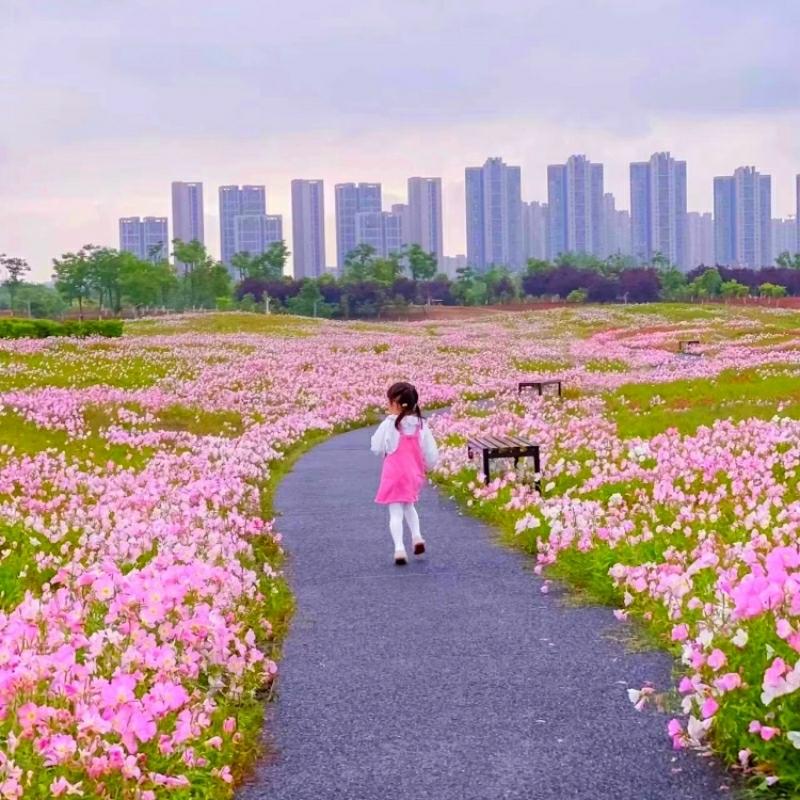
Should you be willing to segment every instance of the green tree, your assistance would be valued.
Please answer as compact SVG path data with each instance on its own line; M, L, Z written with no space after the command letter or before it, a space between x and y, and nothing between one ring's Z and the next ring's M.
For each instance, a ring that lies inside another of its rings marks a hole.
M761 296L772 299L779 298L786 296L787 290L785 286L773 284L774 283L765 282L759 286L759 291Z
M331 317L335 307L331 304L325 302L322 294L316 282L312 280L306 280L303 284L298 294L287 301L287 307L290 313L295 315L317 317Z
M141 261L131 254L125 253L120 268L119 280L121 296L139 311L143 308L166 304L168 296L177 288L178 281L174 271L167 261L155 262Z
M283 277L285 272L285 268L290 252L284 240L272 243L266 251L260 258L263 265L263 277L267 279L279 279Z
M120 275L123 264L133 262L140 263L133 254L126 252L120 252L112 248L100 247L94 247L89 255L89 282L92 289L97 292L99 307L102 311L105 299L107 307L118 313L121 308L122 302L120 280Z
M39 318L56 317L63 313L67 306L63 297L56 289L42 284L22 283L17 289L13 303L9 293L7 298L3 298L2 305L8 305L15 315L21 316L26 315Z
M203 270L207 273L210 267L211 260L204 245L196 239L186 243L179 239L173 239L173 254L175 258L177 267L182 270L181 280L185 305L195 307L198 301L198 272Z
M776 264L781 267L795 269L800 269L800 253L791 254L789 251L783 251L776 259Z
M482 278L471 266L457 269L457 278L452 287L452 293L457 300L463 305L473 306L486 304L488 297L487 286L485 282Z
M668 257L663 254L659 251L656 251L650 259L650 265L652 266L661 272L664 272L674 267L671 263Z
M547 272L553 269L553 265L549 261L540 259L528 258L526 265L526 274L530 275Z
M371 276L372 263L376 257L376 250L371 245L362 243L347 254L345 258L344 269L344 280L349 281L362 282L368 280Z
M555 266L559 267L566 266L581 269L591 269L601 273L605 266L602 260L591 254L579 252L567 252L559 254L555 260Z
M504 267L494 266L480 276L486 287L486 298L488 303L502 303L509 302L515 298L517 293L516 287L508 269Z
M53 259L55 287L70 304L77 300L80 319L83 319L83 303L89 297L91 290L90 274L91 276L90 256L98 247L91 245L86 245L76 253L69 252L62 255L60 259Z
M719 296L723 282L722 278L716 267L707 269L697 278L691 284L696 296L700 299L711 297Z
M723 298L729 299L745 297L749 294L749 287L735 280L724 281L720 286L720 293Z
M7 275L2 284L9 290L11 307L14 308L14 302L17 291L23 283L23 276L30 271L30 267L25 259L17 257L11 257L4 254L0 254L0 268L4 269Z
M435 253L431 252L426 252L418 243L408 245L405 249L404 254L413 280L416 284L420 281L429 281L436 275L437 269L437 259Z
M392 253L386 258L373 258L368 267L368 279L373 280L386 285L391 285L403 273L403 268L400 260L401 256L397 253Z
M584 288L579 288L573 290L569 292L565 298L567 302L572 303L585 303L588 298L588 291Z

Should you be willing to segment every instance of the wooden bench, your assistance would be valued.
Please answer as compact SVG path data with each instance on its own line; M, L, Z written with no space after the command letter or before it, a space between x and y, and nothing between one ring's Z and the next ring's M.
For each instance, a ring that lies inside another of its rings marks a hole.
M552 380L534 381L527 381L519 382L518 387L518 393L522 393L523 389L534 388L538 391L539 396L543 396L543 389L548 386L556 386L558 396L562 397L562 384L561 380L553 379Z
M495 436L481 435L469 439L467 446L470 460L480 451L482 458L482 471L486 485L490 480L490 462L495 459L508 458L513 458L515 469L521 458L532 458L536 475L534 485L537 491L541 492L539 476L541 471L540 454L540 446L515 436L499 437Z
M689 349L690 348L701 344L700 340L693 339L691 340L679 340L678 347L678 352L683 355L698 356L703 354Z

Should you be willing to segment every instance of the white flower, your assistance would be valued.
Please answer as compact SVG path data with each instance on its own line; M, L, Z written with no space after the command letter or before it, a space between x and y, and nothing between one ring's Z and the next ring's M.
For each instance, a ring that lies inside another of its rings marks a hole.
M795 748L800 749L800 731L789 731L786 736Z
M710 630L706 628L701 631L697 638L697 639L703 646L707 648L711 643L713 639L713 634Z
M739 628L736 632L734 636L731 641L735 646L739 648L743 648L747 643L749 636L746 630Z

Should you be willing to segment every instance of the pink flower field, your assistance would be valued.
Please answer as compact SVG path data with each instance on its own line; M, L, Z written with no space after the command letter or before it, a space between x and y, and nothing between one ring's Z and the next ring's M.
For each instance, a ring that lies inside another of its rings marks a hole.
M758 783L800 790L800 329L795 312L665 306L567 309L454 323L395 326L238 315L137 322L118 341L4 341L0 351L0 798L226 798L257 753L263 706L276 673L280 638L290 616L291 597L281 577L282 545L270 512L272 489L293 455L328 434L373 420L388 383L402 378L417 383L424 405L448 408L432 421L444 455L433 479L443 491L504 530L510 542L531 552L548 588L553 579L614 607L620 620L676 654L676 687L644 687L630 695L639 708L655 701L674 709L664 746L712 748ZM466 438L479 433L524 435L543 445L542 495L534 492L530 471L507 464L486 487L466 457ZM518 380L561 377L565 397L517 395ZM677 354L678 339L699 338L701 356Z

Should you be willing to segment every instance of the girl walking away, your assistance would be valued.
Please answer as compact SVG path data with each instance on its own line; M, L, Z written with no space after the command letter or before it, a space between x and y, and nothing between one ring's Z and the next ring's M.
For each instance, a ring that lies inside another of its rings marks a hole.
M397 566L407 565L407 556L403 540L403 519L411 532L414 555L420 555L425 552L425 543L420 531L419 520L415 505L425 478L426 468L431 469L438 460L437 447L433 436L421 413L416 387L406 381L392 384L387 393L389 414L372 437L371 448L375 454L384 456L380 483L375 502L389 506L390 530L394 544L394 559Z

